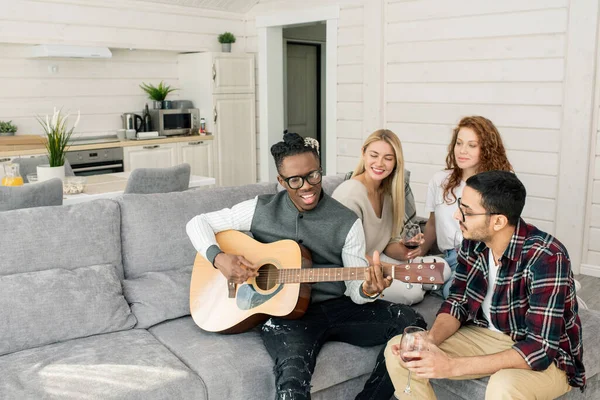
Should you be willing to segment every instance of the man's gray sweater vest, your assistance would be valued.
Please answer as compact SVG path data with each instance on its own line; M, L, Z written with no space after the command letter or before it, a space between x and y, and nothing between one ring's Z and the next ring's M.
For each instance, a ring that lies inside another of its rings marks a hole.
M250 229L255 239L263 243L269 243L285 239L293 240L309 249L312 254L313 268L326 267L342 267L343 263L341 255L348 233L358 218L353 212L323 192L316 209L304 212L299 212L285 190L273 195L258 195L258 201ZM341 282L323 282L312 284L311 302L318 302L343 296L345 291L345 283Z

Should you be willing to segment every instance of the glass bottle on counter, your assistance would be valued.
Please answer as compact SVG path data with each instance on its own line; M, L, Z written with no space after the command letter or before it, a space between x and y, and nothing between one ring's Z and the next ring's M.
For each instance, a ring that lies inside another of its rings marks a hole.
M20 186L24 184L22 176L20 175L19 164L15 163L4 163L4 171L5 175L2 179L2 186Z
M151 117L149 113L149 111L148 104L146 103L143 116L143 123L142 128L144 132L148 132L152 131L152 126Z

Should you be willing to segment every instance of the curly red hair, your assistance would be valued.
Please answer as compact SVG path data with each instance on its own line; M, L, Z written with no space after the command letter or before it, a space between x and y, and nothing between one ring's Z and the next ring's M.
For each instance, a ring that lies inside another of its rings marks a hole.
M462 171L457 165L454 150L460 129L465 127L473 130L476 134L479 140L480 149L479 162L477 173L486 171L499 170L514 172L512 166L508 160L501 136L494 124L487 118L480 116L463 117L454 129L452 139L448 147L448 153L446 159L446 168L452 171L444 188L443 198L449 204L453 203L458 199L454 193L454 189L459 186L462 178Z

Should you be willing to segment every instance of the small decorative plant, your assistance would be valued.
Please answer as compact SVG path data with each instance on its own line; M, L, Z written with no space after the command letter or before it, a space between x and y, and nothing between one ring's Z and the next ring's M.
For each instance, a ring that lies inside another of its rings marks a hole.
M236 42L236 38L235 35L230 32L224 32L218 36L218 40L220 44L234 43Z
M72 127L68 129L67 124L70 114L64 115L62 114L60 109L58 110L54 107L54 112L51 120L47 114L44 119L40 116L37 116L37 120L43 127L47 139L45 144L48 154L50 167L56 167L63 166L65 161L65 153L68 147L68 143L73 132L80 120L80 113L78 112L77 119Z
M157 87L151 84L141 83L140 88L145 91L150 99L156 101L164 101L169 93L170 93L179 89L171 88L171 86L164 84L162 80Z
M0 136L9 136L14 134L17 130L17 126L13 125L11 120L7 122L1 121L0 122Z

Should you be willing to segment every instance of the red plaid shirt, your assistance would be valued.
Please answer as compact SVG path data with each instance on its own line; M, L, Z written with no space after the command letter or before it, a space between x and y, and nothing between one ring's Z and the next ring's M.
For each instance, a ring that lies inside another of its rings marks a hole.
M585 372L582 360L583 354L581 324L579 317L573 276L567 251L557 239L520 219L508 246L502 257L491 305L490 317L495 327L512 338L515 343L513 347L535 371L546 370L552 362L566 372L570 386L583 388L585 384ZM483 242L464 240L458 255L458 264L449 297L442 305L438 313L448 313L463 323L468 321L478 326L488 327L488 323L483 314L481 306L487 291L488 260L489 250Z

